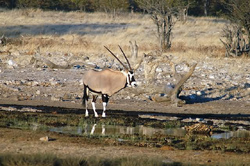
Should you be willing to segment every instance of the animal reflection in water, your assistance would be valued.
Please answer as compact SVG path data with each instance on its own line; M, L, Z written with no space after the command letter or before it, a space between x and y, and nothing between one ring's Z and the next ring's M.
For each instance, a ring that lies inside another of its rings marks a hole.
M102 125L95 124L91 125L87 124L82 128L78 128L78 134L91 135L132 135L136 134L148 136L152 136L158 134L168 135L181 136L185 135L185 130L180 128L163 129L151 128L153 127L148 127L141 125L135 126L137 127L125 126L116 126L108 125L100 124Z

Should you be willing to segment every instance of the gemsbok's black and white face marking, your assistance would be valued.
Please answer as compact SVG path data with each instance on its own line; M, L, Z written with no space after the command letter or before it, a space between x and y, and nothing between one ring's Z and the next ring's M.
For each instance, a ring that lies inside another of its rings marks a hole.
M127 76L127 86L130 87L136 87L137 85L136 81L134 77L134 72L132 71L128 71Z

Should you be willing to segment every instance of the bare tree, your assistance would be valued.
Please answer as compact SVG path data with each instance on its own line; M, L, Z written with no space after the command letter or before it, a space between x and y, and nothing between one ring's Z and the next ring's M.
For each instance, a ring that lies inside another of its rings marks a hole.
M174 25L173 16L174 15L176 11L171 7L171 3L165 0L158 0L154 1L148 0L137 0L138 3L141 8L145 10L150 14L151 14L151 18L156 26L157 26L157 37L158 37L161 48L161 50L165 50L170 48L171 46L171 33L173 25Z
M188 5L181 7L180 6L179 13L179 17L180 21L184 22L184 24L187 20L188 13L189 3Z
M235 57L240 56L246 53L247 55L249 52L249 46L247 37L242 31L242 27L237 25L238 24L233 24L226 26L223 30L223 32L222 37L225 38L224 40L220 39L223 44L225 47L226 51L225 56L227 57L231 57L229 56Z
M133 61L131 61L134 67L134 70L137 70L141 65L143 61L143 56L138 56L138 46L135 40L134 42L130 41L129 41L130 45L131 53L131 60Z
M159 40L160 45L162 52L171 48L171 43L172 37L171 33L174 25L177 20L176 18L179 16L178 14L182 5L181 1L177 0L178 1L168 0L153 0L155 1L149 0L136 0L140 7L141 8L148 12L151 16L151 18L156 26L157 26L157 37Z
M248 54L249 57L250 55L250 51L249 47L250 43L250 5L249 0L223 0L221 1L225 4L224 5L228 11L227 13L227 17L233 24L232 23L230 27L225 27L223 37L226 37L226 41L221 40L223 44L224 44L227 51L226 55L238 56L244 54L244 53Z

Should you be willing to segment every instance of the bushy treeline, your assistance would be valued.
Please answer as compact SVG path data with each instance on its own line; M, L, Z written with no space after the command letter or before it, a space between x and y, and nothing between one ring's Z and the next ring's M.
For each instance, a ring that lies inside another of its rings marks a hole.
M137 0L0 0L0 7L12 9L17 8L39 8L45 10L58 10L71 11L80 10L88 12L103 11L108 12L125 11L144 12L140 7L137 2ZM219 16L223 14L224 10L223 3L222 5L221 0L181 0L177 2L183 5L188 6L188 15L199 16ZM172 0L165 0L168 1L174 1ZM150 1L152 0L147 0Z

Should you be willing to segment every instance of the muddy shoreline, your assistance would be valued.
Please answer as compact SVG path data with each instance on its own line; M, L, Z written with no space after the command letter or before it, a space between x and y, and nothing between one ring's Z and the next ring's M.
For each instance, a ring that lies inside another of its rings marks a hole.
M159 114L177 116L191 116L210 117L208 116L214 117L227 118L242 117L246 117L244 118L250 117L250 102L232 101L214 101L203 103L187 104L181 107L172 106L167 103L166 104L162 103L157 103L149 101L127 100L112 100L112 98L108 106L107 115L110 113L112 114L119 113L123 112L132 115L137 115L141 113L154 114ZM66 101L49 101L51 100L45 101L46 100L41 101L37 100L17 101L5 99L0 99L0 106L31 107L46 107L50 107L60 109L73 109L78 111L84 115L84 107L80 104L80 100L76 102ZM100 114L102 111L102 105L99 101L97 104L97 112ZM90 114L93 113L90 107Z

